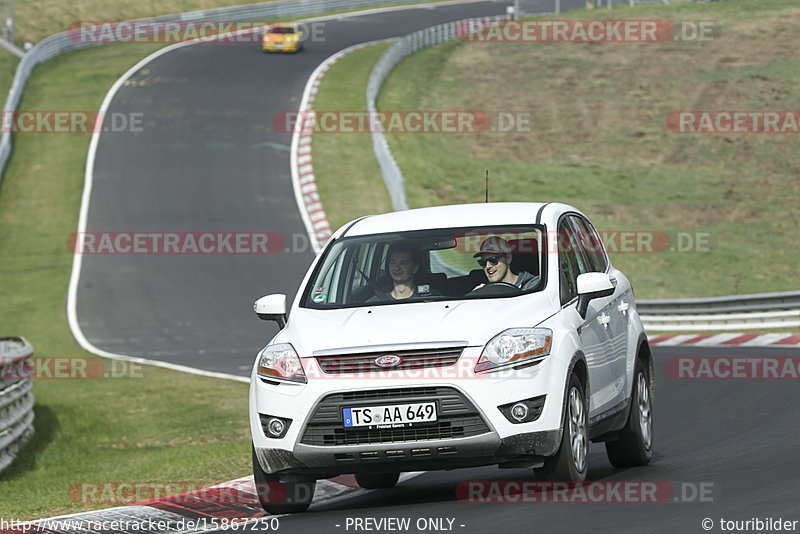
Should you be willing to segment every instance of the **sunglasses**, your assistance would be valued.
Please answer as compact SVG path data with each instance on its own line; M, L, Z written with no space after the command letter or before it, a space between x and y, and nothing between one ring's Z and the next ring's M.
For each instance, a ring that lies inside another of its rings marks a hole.
M481 268L484 268L488 262L490 265L495 266L500 262L500 257L498 256L491 256L485 259L481 258L477 260L477 262Z

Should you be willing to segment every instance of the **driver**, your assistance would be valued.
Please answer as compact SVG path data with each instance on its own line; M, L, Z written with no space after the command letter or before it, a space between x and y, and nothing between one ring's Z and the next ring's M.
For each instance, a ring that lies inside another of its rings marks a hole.
M523 291L535 288L539 283L540 277L524 271L514 274L509 267L513 257L511 247L506 240L498 236L488 236L481 245L480 251L474 255L487 278L488 283L505 283L513 285ZM483 288L485 284L480 284L472 290Z

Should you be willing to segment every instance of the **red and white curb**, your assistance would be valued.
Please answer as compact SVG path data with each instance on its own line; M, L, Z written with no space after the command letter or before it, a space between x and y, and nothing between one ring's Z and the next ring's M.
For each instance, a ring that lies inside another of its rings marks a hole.
M304 120L313 110L313 104L324 74L343 56L362 48L395 40L395 38L362 43L346 48L329 57L318 66L307 81L298 110L298 115L301 119L296 122L292 137L290 161L294 190L302 218L309 234L312 245L317 253L331 235L332 231L318 194L313 167L311 151L311 141L314 127L303 127L308 123Z
M247 525L262 521L266 522L264 530L278 531L279 522L273 522L280 517L267 514L260 505L252 475L199 490L107 509L73 514L0 527L0 534L28 534L32 532L49 534L117 534L122 533L151 534L187 534L220 529L244 530ZM331 479L317 481L312 505L330 504L372 491L360 488L353 475L341 475ZM423 472L409 472L401 474L398 484L413 478Z
M800 346L800 334L786 333L721 333L717 334L699 334L660 335L650 336L648 340L651 346L686 346L719 347L735 346L748 347L795 347Z
M27 534L31 532L59 534L79 532L89 534L99 534L127 532L148 533L185 533L224 528L235 524L234 528L244 528L244 523L259 521L268 516L259 503L253 478L249 476L204 489L136 503L129 505L44 519L0 529L0 533ZM317 481L314 497L314 504L324 503L351 493L361 492L352 475L343 475L333 479Z

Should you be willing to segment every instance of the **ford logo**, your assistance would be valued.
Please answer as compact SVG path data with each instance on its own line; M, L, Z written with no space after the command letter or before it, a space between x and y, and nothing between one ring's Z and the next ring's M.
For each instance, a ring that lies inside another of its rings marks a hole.
M378 357L373 361L377 366L385 368L394 367L400 364L402 360L400 356L394 355L386 355Z

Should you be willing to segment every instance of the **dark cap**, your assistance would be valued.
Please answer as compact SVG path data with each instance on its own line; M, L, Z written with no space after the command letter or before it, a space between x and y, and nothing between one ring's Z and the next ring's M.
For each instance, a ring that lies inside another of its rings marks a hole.
M498 236L488 236L483 242L480 247L480 251L472 256L476 257L486 253L497 253L506 254L512 252L511 248L507 241Z

